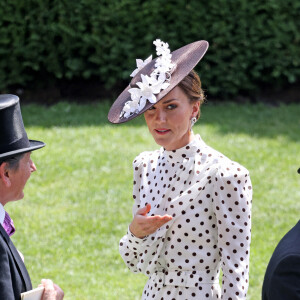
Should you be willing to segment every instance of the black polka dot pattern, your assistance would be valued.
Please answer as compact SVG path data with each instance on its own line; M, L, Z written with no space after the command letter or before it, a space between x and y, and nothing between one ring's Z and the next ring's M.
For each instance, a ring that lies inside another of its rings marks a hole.
M175 151L167 151L163 149L151 152L143 152L133 162L134 173L133 192L134 203L133 212L149 203L152 205L149 215L166 214L172 215L173 219L154 233L142 239L137 238L129 232L121 239L119 248L121 256L131 271L144 273L149 279L144 289L142 299L246 299L248 287L251 226L252 187L248 171L242 166L206 145L198 134L193 142L182 148ZM222 284L219 286L219 278L220 268L223 272Z

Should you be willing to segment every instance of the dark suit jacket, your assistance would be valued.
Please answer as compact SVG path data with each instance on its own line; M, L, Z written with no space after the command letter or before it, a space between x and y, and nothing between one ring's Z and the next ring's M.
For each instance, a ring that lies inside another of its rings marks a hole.
M277 246L272 256L266 271L262 292L262 300L300 300L300 220L296 226L291 229L282 239Z
M0 300L19 300L21 299L20 295L21 293L32 289L31 281L29 275L23 262L18 252L13 244L11 240L1 225L0 226Z

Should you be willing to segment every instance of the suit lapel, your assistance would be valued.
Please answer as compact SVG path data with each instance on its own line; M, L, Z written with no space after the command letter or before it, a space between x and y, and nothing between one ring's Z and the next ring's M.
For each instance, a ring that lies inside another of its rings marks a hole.
M2 236L6 242L10 250L15 261L15 263L23 279L25 285L26 291L31 290L32 288L30 277L26 268L17 250L12 242L10 238L2 226L1 224L0 227L0 232Z

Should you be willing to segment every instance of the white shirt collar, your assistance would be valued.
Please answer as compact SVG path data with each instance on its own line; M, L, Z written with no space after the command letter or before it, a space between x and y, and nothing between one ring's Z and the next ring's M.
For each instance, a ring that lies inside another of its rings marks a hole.
M2 204L0 202L0 224L2 225L4 221L5 215L5 210Z

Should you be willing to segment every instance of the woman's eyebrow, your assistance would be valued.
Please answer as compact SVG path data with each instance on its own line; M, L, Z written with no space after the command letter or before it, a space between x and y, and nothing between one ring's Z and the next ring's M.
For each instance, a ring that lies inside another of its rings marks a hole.
M173 101L177 101L179 100L175 98L171 98L173 99L170 99L163 101L163 104L165 104L169 103Z

